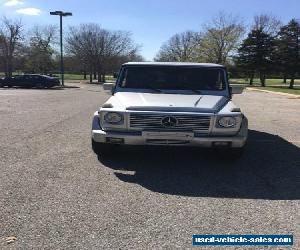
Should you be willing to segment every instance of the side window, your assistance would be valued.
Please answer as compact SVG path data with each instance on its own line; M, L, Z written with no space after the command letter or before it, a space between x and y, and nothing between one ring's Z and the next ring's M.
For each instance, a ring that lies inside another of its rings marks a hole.
M222 80L221 71L218 71L218 78L216 83L216 87L219 89L222 89Z
M126 82L127 78L128 69L124 69L121 79L120 78L121 87L125 87L126 86Z
M222 78L223 72L220 70L209 70L211 71L207 71L207 78L213 88L217 90L221 90L223 87L223 76Z

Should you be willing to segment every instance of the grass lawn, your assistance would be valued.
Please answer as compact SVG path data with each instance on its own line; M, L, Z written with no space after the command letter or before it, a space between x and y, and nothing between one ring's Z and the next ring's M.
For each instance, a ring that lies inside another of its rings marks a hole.
M82 74L70 74L66 73L65 75L64 73L64 79L67 80L84 80L84 75ZM114 79L113 76L109 75L108 75L104 78L107 80L112 80ZM87 82L89 79L89 75L87 75ZM57 76L61 77L60 76L60 75L57 74Z
M84 75L82 74L70 74L66 73L68 74L64 74L64 79L67 80L84 80ZM58 75L57 73L56 75L60 77L59 73Z
M266 87L261 87L260 82L261 81L257 78L254 79L253 84L252 86L249 85L249 80L235 78L237 79L231 79L229 80L230 84L235 85L243 85L248 87L253 87L258 88L263 90L267 90L277 92L287 93L291 94L300 95L300 79L296 79L294 85L294 89L290 89L288 88L289 84L289 79L288 79L286 84L284 84L282 79L266 79Z
M254 87L262 90L267 90L277 92L287 93L291 94L300 95L300 87L294 87L294 89L290 89L287 87L278 86L270 87L260 87L256 86Z
M289 86L289 79L287 79L287 84L283 83L283 79L266 79L266 85L284 85ZM235 78L236 79L231 79L228 81L232 84L243 84L248 85L249 83L249 79ZM257 78L255 78L253 82L254 85L260 85L260 80ZM296 79L294 84L296 85L300 84L300 79Z

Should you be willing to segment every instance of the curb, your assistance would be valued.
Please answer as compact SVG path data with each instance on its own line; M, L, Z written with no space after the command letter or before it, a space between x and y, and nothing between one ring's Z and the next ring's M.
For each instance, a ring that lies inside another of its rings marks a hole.
M247 90L253 91L257 91L262 92L275 94L285 96L300 98L300 95L293 94L280 92L272 91L268 90L264 90L253 87L246 87Z

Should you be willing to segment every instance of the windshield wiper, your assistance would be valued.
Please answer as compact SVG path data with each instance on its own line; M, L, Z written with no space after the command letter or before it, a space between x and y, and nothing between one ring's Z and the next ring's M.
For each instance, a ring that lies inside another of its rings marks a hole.
M158 93L159 93L163 92L159 89L155 88L151 86L145 86L145 89L150 89Z
M190 88L187 90L193 91L193 92L198 94L202 94L203 93L199 90L197 89L190 89Z

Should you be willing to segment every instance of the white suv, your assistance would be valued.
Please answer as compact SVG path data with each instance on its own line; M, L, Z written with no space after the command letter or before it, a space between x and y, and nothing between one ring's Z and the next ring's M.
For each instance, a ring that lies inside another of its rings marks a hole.
M99 110L94 113L92 128L92 148L96 154L100 154L110 152L115 144L134 145L154 145L211 147L235 156L239 156L247 140L248 128L247 118L243 114L239 108L234 105L231 99L232 94L241 93L241 89L230 89L226 70L224 66L216 64L186 63L131 62L122 65L116 84L104 84L105 90L111 86L112 96Z

